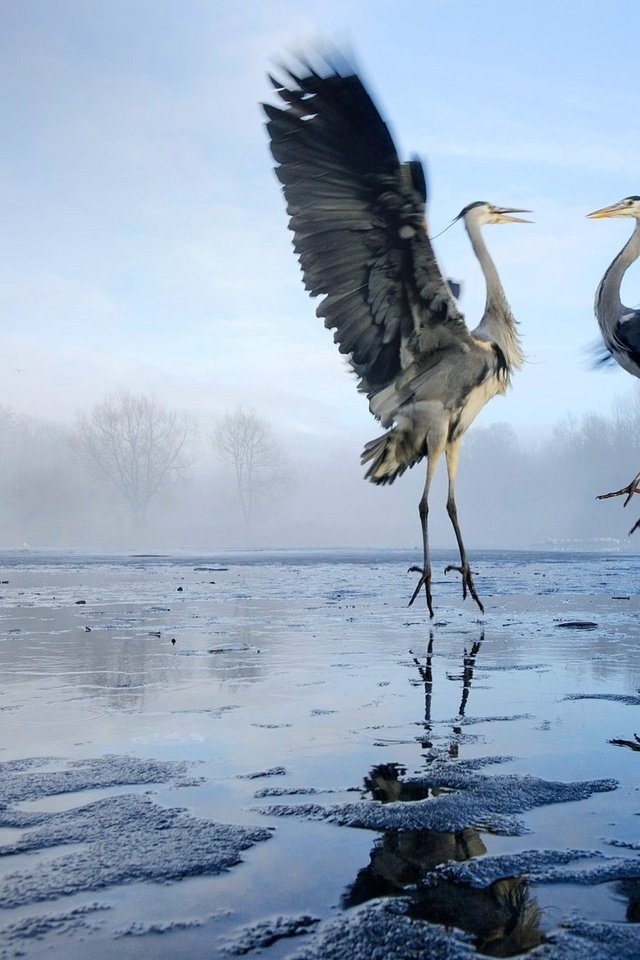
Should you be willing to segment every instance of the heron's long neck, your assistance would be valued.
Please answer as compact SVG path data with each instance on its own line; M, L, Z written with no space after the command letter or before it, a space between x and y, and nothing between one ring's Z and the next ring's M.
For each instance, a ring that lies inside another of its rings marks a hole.
M479 223L471 218L467 218L465 224L473 249L477 257L485 278L487 295L484 313L481 322L474 332L486 336L497 344L503 353L510 369L520 367L524 360L516 327L516 321L512 314L495 266L482 236Z
M595 304L595 311L600 325L604 332L610 331L617 322L626 309L623 305L620 298L620 289L623 277L629 267L640 255L640 220L636 220L635 228L629 240L611 264L605 273L596 293Z

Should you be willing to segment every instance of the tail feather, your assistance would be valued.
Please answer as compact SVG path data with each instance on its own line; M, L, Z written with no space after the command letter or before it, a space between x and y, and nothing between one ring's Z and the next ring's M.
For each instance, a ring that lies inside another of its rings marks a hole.
M361 464L372 462L366 473L365 478L378 485L390 484L423 457L425 453L424 444L417 445L415 436L394 428L383 435L367 443L361 455Z

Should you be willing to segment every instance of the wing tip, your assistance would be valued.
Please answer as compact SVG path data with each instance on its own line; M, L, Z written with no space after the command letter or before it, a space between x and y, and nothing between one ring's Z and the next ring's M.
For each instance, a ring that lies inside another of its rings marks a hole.
M267 73L268 81L281 97L285 94L299 95L312 85L313 80L326 80L333 76L344 79L358 74L355 55L351 49L346 50L347 43L338 45L326 39L313 41L305 50L291 50L286 59L278 62L275 71ZM278 73L287 79L280 80Z

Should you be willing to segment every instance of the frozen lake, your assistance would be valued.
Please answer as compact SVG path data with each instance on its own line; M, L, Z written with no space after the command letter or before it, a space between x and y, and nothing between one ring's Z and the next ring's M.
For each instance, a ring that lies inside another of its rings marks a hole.
M433 622L422 603L406 606L416 580L406 572L416 552L328 551L182 556L90 557L25 553L0 555L0 905L0 957L128 958L317 957L441 957L504 956L529 951L532 957L639 957L640 881L640 724L640 558L627 555L472 552L472 568L486 614L462 599L458 577L440 573L453 556L436 552Z

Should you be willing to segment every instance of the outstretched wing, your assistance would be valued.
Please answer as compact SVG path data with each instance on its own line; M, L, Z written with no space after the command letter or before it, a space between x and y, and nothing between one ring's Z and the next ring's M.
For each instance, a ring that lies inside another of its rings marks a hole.
M623 312L611 328L605 328L598 317L601 330L602 339L593 344L590 349L593 367L598 368L619 365L636 376L640 376L640 309L632 309L624 307Z
M370 395L385 387L418 356L449 348L464 349L472 340L448 283L441 274L425 228L426 183L422 166L417 159L401 165L389 130L359 77L348 65L325 58L317 70L305 61L296 74L288 70L286 84L272 80L284 107L264 106L276 172L284 188L295 248L301 264L306 287L313 296L325 296L316 311L335 332L334 338L360 378L359 388Z
M611 352L602 340L595 341L585 348L590 362L590 366L594 369L616 366L616 361Z

